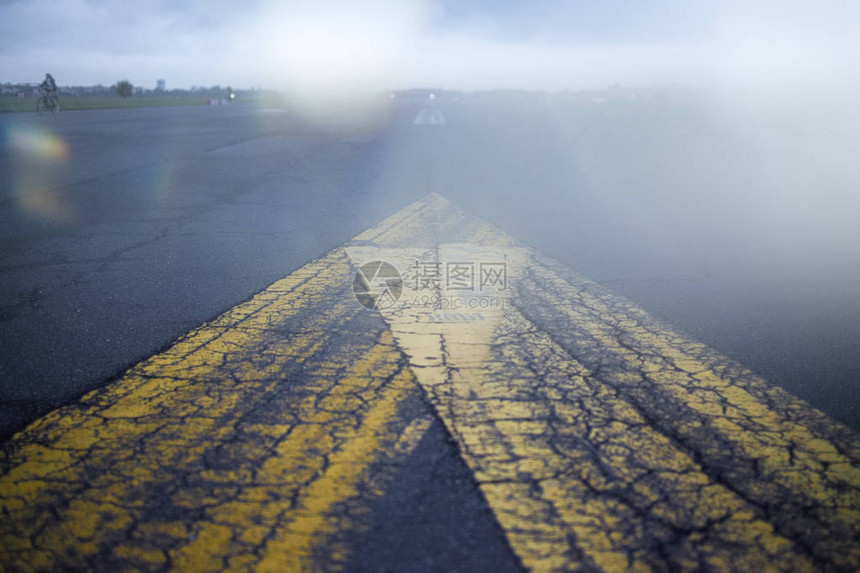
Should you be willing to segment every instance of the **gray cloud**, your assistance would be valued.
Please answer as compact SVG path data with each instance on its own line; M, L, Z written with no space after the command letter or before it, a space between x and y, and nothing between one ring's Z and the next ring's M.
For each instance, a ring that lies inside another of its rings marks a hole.
M138 84L149 85L164 76L173 87L222 83L275 87L340 85L343 76L363 88L397 88L429 84L452 88L520 87L552 90L603 86L609 83L695 85L718 89L777 90L796 85L833 87L856 82L858 45L853 23L860 20L860 4L845 2L671 2L667 1L535 3L380 1L360 4L336 0L313 3L261 1L246 2L185 0L180 2L140 2L69 0L37 0L0 3L0 65L5 81L33 81L50 68L63 84L110 83L123 76Z

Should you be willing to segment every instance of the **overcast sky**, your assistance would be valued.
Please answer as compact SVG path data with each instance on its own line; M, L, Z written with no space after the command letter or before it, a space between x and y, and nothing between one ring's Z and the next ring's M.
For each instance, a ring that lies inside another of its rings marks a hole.
M149 88L161 77L173 88L215 84L248 87L342 90L380 89L431 86L452 89L520 88L554 90L603 87L616 81L628 86L677 85L776 91L799 87L832 90L855 84L860 68L858 29L860 1L713 1L680 0L528 2L439 0L435 1L299 2L200 0L168 1L0 0L0 82L37 81L50 70L61 85L111 84L122 78Z

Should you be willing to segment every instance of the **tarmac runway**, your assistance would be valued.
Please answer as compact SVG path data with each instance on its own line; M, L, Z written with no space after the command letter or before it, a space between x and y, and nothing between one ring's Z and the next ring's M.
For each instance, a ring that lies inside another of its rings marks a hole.
M89 477L68 473L69 489L0 490L46 511L58 498L100 507L102 538L78 538L65 562L36 548L17 548L54 566L171 564L197 570L277 564L281 555L303 556L326 570L555 570L565 563L609 570L627 567L743 567L777 558L781 569L852 568L851 523L833 517L826 507L856 508L856 498L836 499L830 488L858 487L837 471L843 458L856 465L857 435L790 396L792 394L854 429L860 428L860 299L852 287L858 268L820 255L828 249L783 243L764 207L742 186L759 181L749 141L698 113L694 104L605 105L535 98L396 100L375 123L330 130L250 105L7 115L0 117L0 432L5 437L62 404L71 404L10 440L2 467L13 484L22 460L81 467L35 451L84 452L87 467L116 468ZM359 301L349 266L380 260L507 264L516 292L500 314L430 313L426 330L412 329L402 317L346 309L344 300ZM118 489L111 499L125 499L105 518L103 496L114 470L120 482L173 484L171 471L207 477L178 487L148 485L140 492ZM305 503L284 531L284 506L256 498L274 484L296 481L293 497ZM201 391L186 380L233 380L237 393ZM185 523L184 533L146 533L139 544L122 545L132 532ZM823 485L801 494L780 463ZM65 539L66 515L46 539ZM605 472L608 498L588 471ZM156 487L169 487L173 497L155 504ZM579 413L556 410L555 402L579 404ZM133 499L147 499L150 513L134 510ZM202 554L195 540L225 549ZM590 500L582 513L563 500ZM557 480L574 466L582 479ZM38 516L16 514L21 523L38 523ZM669 494L668 514L654 509ZM266 384L291 380L287 391Z
M2 434L94 387L185 332L429 192L437 192L613 290L636 301L677 328L706 342L856 429L860 427L860 303L846 246L835 242L811 251L805 259L784 261L786 252L802 250L766 234L769 214L743 207L745 182L754 185L754 167L743 142L728 129L716 129L688 108L638 107L611 109L553 165L558 155L602 109L598 106L512 101L441 101L447 125L414 125L426 107L423 102L398 102L379 123L357 132L327 133L280 113L261 113L249 106L86 111L47 117L17 113L1 116L0 247L0 359Z

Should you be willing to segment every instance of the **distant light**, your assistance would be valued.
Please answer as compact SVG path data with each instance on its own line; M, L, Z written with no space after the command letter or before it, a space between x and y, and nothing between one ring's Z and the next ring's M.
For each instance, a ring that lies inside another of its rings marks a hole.
M436 98L436 94L434 93L430 93L429 95L429 99L431 100L435 100Z

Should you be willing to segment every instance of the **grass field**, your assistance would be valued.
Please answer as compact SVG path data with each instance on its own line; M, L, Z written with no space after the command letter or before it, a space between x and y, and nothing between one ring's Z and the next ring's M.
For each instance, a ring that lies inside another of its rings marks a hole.
M91 109L115 108L150 107L190 105L200 105L206 103L207 98L203 97L139 97L121 98L117 96L65 97L60 96L60 111ZM14 97L1 97L0 102L0 112L24 112L35 111L37 98L31 97L20 98Z

